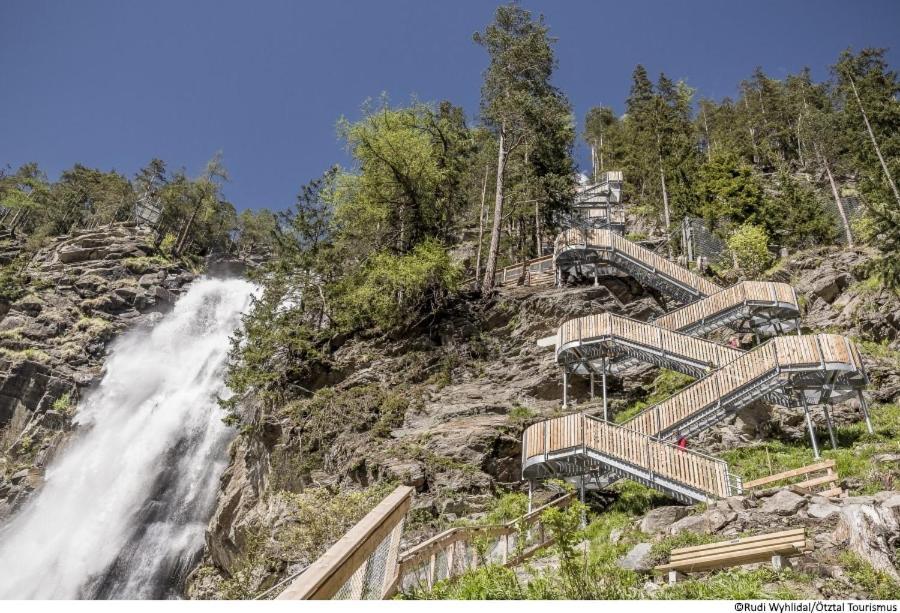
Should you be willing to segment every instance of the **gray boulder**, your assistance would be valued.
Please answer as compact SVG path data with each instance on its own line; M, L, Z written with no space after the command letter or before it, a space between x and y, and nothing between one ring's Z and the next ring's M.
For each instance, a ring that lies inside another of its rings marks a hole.
M674 523L690 514L690 508L681 506L667 506L656 508L647 513L641 521L639 527L642 532L649 534L653 534L667 532Z
M639 543L632 548L628 553L617 561L617 565L623 569L642 572L651 570L653 565L651 554L652 545L649 543Z
M778 492L764 501L761 507L761 512L785 516L794 515L805 503L805 498L787 489L783 489Z

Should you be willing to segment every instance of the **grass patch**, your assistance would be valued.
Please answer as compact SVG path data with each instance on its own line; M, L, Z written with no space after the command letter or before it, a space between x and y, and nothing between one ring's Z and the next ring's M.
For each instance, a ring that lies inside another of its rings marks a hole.
M789 571L783 571L779 574L770 569L763 568L755 570L745 570L733 569L715 573L703 578L685 580L660 590L654 595L654 599L675 600L734 600L767 599L788 600L802 598L801 586L808 578Z
M868 434L864 421L836 428L839 449L824 448L828 441L827 432L817 432L824 459L835 459L839 479L856 479L862 484L852 492L858 494L870 494L890 487L900 476L900 468L887 464L877 464L873 459L875 455L900 452L900 405L876 405L869 409L875 434ZM724 451L720 457L728 463L732 471L742 476L747 481L809 465L816 461L807 440L795 442L771 441L762 445Z
M152 256L142 256L125 258L122 261L123 266L130 272L134 274L144 274L150 271L170 266L174 263L172 259L161 255L154 255Z
M0 348L0 356L4 356L13 361L22 361L27 360L42 363L47 363L51 361L50 355L40 349L32 348L28 348L21 350L13 350L5 348Z
M872 341L855 338L853 340L860 352L874 358L888 360L892 362L896 367L900 367L900 351L891 348L888 344L887 338L880 343Z
M695 381L693 377L672 370L662 369L650 386L649 392L646 398L631 405L616 414L613 419L615 423L622 424L631 419L645 409L666 399Z
M876 569L869 563L853 552L846 551L841 554L839 559L851 582L863 589L870 598L880 600L893 600L900 599L900 585L891 576L884 572Z

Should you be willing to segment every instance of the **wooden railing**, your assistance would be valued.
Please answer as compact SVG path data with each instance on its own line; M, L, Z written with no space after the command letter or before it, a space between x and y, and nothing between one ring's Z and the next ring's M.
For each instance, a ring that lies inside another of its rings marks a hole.
M649 434L656 434L689 417L694 413L717 402L767 374L773 374L781 370L806 370L824 368L828 365L840 365L848 370L863 373L864 368L855 347L845 338L839 335L821 334L801 337L778 337L743 355L656 405L647 408L625 424L632 429Z
M590 449L599 454L650 472L659 477L663 477L714 497L726 497L735 493L726 462L688 449L683 449L668 443L656 440L645 434L582 414L574 414L537 423L527 428L524 434L523 449L524 460L579 448Z
M567 321L558 329L557 346L557 355L564 352L570 343L601 342L608 338L616 338L697 362L706 364L711 367L719 367L744 354L741 350L703 339L660 328L655 325L608 313L601 313Z
M684 268L653 252L643 248L607 229L596 229L584 230L576 228L570 228L557 236L554 245L554 258L558 258L563 251L573 247L578 247L608 251L613 258L617 255L638 263L650 273L667 277L683 287L689 288L703 297L718 292L723 289L709 280Z
M744 484L746 489L764 489L763 486L771 486L787 481L792 481L788 485L807 493L814 493L825 496L839 495L842 491L838 484L838 476L836 470L836 463L833 459L813 464L749 481ZM802 481L795 481L800 477ZM821 475L814 475L821 472Z
M410 506L413 488L403 486L396 489L332 546L297 579L277 597L282 600L311 599L382 599L396 583L400 540L404 518Z
M698 322L747 303L784 304L791 305L799 311L798 302L793 288L788 284L772 282L743 281L697 301L693 302L653 320L655 325L671 330L679 330L690 327Z
M530 458L558 452L575 447L588 445L600 453L607 453L630 462L641 462L650 456L650 463L638 465L658 471L663 471L650 451L640 451L640 447L650 445L646 440L715 405L743 388L784 372L826 370L843 371L863 383L865 379L863 364L856 348L845 338L839 335L822 334L802 337L778 337L755 349L742 355L665 400L646 409L627 422L618 430L610 430L616 426L603 422L605 430L616 434L592 438L583 433L583 415L570 415L540 422L529 427L523 436L523 464ZM709 482L709 477L703 477L703 483ZM679 475L664 473L674 478ZM695 465L692 459L689 468ZM716 477L711 485L718 482Z
M311 565L277 597L281 600L330 599L379 599L389 597L398 591L416 588L431 588L436 581L451 578L483 563L495 563L510 566L521 562L554 542L542 523L542 515L547 509L568 507L574 497L570 494L564 495L525 515L505 524L486 526L467 526L452 528L401 553L399 549L404 520L411 504L413 488L399 486Z
M480 565L491 563L511 566L520 563L543 548L553 543L550 533L546 531L541 521L543 512L551 508L561 508L567 506L574 498L569 493L517 519L501 525L487 526L467 526L451 528L401 554L399 562L398 580L392 590L429 589L438 581L454 577Z

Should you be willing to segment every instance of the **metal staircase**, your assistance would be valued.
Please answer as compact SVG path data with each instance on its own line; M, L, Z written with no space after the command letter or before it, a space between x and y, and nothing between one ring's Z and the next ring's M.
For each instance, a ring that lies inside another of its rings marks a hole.
M523 478L533 480L555 476L578 481L584 487L603 487L624 476L684 500L703 500L740 493L740 479L730 474L725 462L670 444L675 437L696 435L759 398L784 406L813 404L860 391L868 382L858 351L845 337L828 334L774 338L748 352L700 338L721 326L768 335L799 329L799 306L794 290L787 284L745 281L724 289L703 277L629 241L610 229L572 228L557 236L553 260L557 284L567 275L596 276L611 266L687 304L648 323L605 313L565 321L554 336L538 342L544 346L555 345L557 362L566 374L591 375L601 374L621 372L639 360L698 377L698 381L619 426L581 413L537 422L523 433ZM812 433L812 423L807 409L807 423Z

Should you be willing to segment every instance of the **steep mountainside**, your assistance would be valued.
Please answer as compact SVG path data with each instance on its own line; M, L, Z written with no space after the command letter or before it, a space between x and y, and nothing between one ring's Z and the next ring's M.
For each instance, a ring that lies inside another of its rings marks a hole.
M223 479L218 508L207 533L208 552L189 589L191 597L246 597L257 593L312 561L365 511L364 497L376 500L388 483L402 482L418 488L405 538L413 543L459 519L477 519L494 506L502 492L520 489L520 436L524 425L560 412L561 378L549 350L536 347L536 340L553 332L564 319L606 310L645 320L665 311L664 301L628 278L607 278L597 287L504 289L489 305L460 300L433 325L402 338L352 338L341 341L309 387L317 390L311 398L271 411L247 401L247 422L231 450L232 462ZM864 251L826 249L795 255L770 275L795 284L805 306L804 330L825 330L839 327L842 333L859 338L874 383L870 401L891 404L900 394L896 312L900 304L895 294L873 288L862 266L868 256ZM801 412L756 404L702 435L692 446L712 453L745 449L752 455L768 439L811 458ZM611 413L623 415L670 393L691 380L644 365L609 380ZM836 423L843 428L861 421L857 403L847 403L834 409ZM891 489L897 461L887 454L873 473L885 489ZM570 399L582 409L589 400L588 381L574 378L570 384ZM844 484L851 492L864 490L858 476L849 475ZM883 454L886 444L872 448L870 455Z

